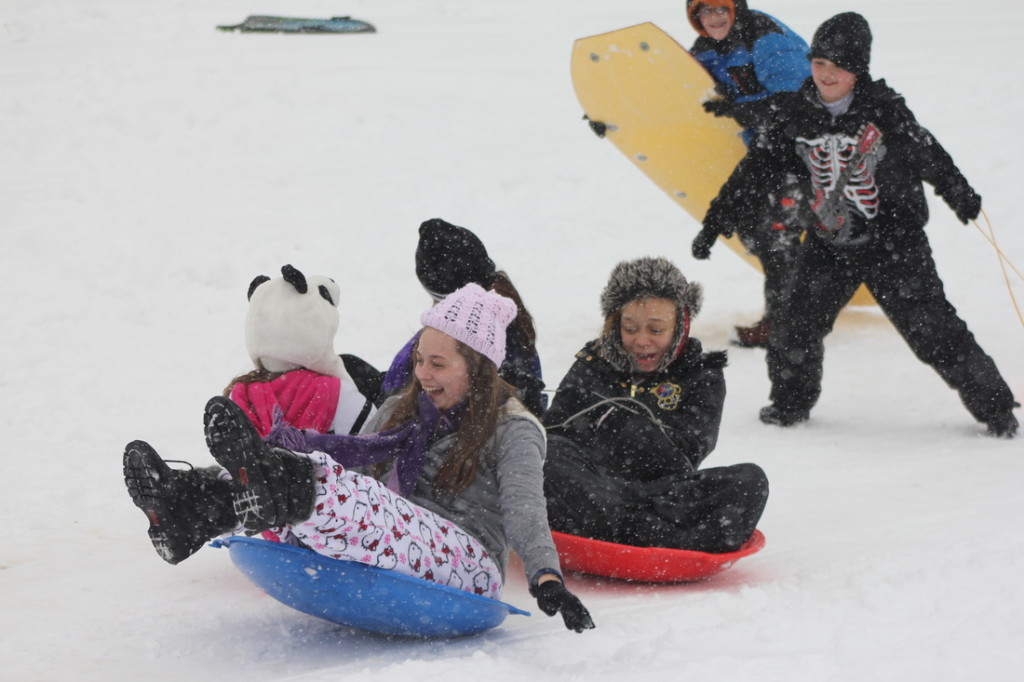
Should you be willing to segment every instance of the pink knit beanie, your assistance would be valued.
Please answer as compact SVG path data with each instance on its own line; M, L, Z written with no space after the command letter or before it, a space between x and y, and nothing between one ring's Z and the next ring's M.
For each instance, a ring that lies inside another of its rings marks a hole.
M513 301L494 292L487 291L477 284L469 283L445 297L432 308L421 315L421 323L449 335L490 359L499 368L503 362L506 348L506 327L517 316L517 306Z

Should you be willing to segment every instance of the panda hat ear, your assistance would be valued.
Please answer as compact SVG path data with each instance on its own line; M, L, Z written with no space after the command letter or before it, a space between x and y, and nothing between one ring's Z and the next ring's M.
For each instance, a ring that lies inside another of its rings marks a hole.
M247 294L247 300L251 300L254 293L258 286L265 282L270 281L270 277L263 275L257 275L252 281L249 286Z
M307 293L308 289L308 284L304 275L298 270L288 263L281 268L283 279L294 287L298 293L303 294Z
M255 278L249 287L249 307L245 324L246 347L253 363L275 372L280 372L303 368L322 374L341 377L348 376L333 345L340 318L336 303L340 297L339 287L332 279L321 276L306 276L291 264L281 268L282 276L272 279L262 275Z

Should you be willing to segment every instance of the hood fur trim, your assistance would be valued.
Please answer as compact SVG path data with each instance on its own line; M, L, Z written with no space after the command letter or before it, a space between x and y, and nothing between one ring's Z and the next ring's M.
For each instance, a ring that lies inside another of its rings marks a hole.
M676 310L676 322L671 349L662 360L657 369L662 370L674 360L685 344L690 320L699 313L703 299L703 290L701 284L688 282L679 269L667 259L660 257L645 257L630 261L623 261L616 265L600 298L601 311L606 322L606 330L599 340L598 354L606 360L623 371L632 369L632 362L622 345L617 316L626 304L643 298L663 298L674 302Z

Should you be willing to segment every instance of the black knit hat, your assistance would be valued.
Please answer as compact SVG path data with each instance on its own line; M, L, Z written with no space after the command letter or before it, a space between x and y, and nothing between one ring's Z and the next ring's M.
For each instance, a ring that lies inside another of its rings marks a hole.
M415 257L416 263L416 273L422 285L434 298L439 299L472 282L490 290L496 272L495 265L489 257L483 244L475 234L465 228L454 225L435 217L422 223L419 230L420 237Z
M861 15L854 12L845 12L826 20L815 32L808 55L808 59L821 58L831 61L843 69L859 76L866 76L869 71L872 36L867 20Z

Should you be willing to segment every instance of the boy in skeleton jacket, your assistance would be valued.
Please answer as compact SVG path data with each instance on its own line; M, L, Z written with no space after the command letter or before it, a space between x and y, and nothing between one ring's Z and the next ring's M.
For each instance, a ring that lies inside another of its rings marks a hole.
M801 179L811 207L805 219L811 232L797 259L794 289L774 325L767 353L772 403L759 414L764 423L788 426L807 419L820 394L825 336L830 332L836 317L862 280L918 358L933 367L948 385L957 390L968 411L996 437L1014 437L1018 424L1011 410L1018 405L991 358L981 348L945 296L923 227L929 218L922 181L929 182L965 224L978 215L982 201L935 138L919 124L898 93L869 75L871 32L863 16L849 11L827 20L815 33L810 52L812 75L797 93L783 93L772 99L774 123L763 132L712 203L704 221L703 236L729 233L749 219L759 197L779 188L787 174Z

